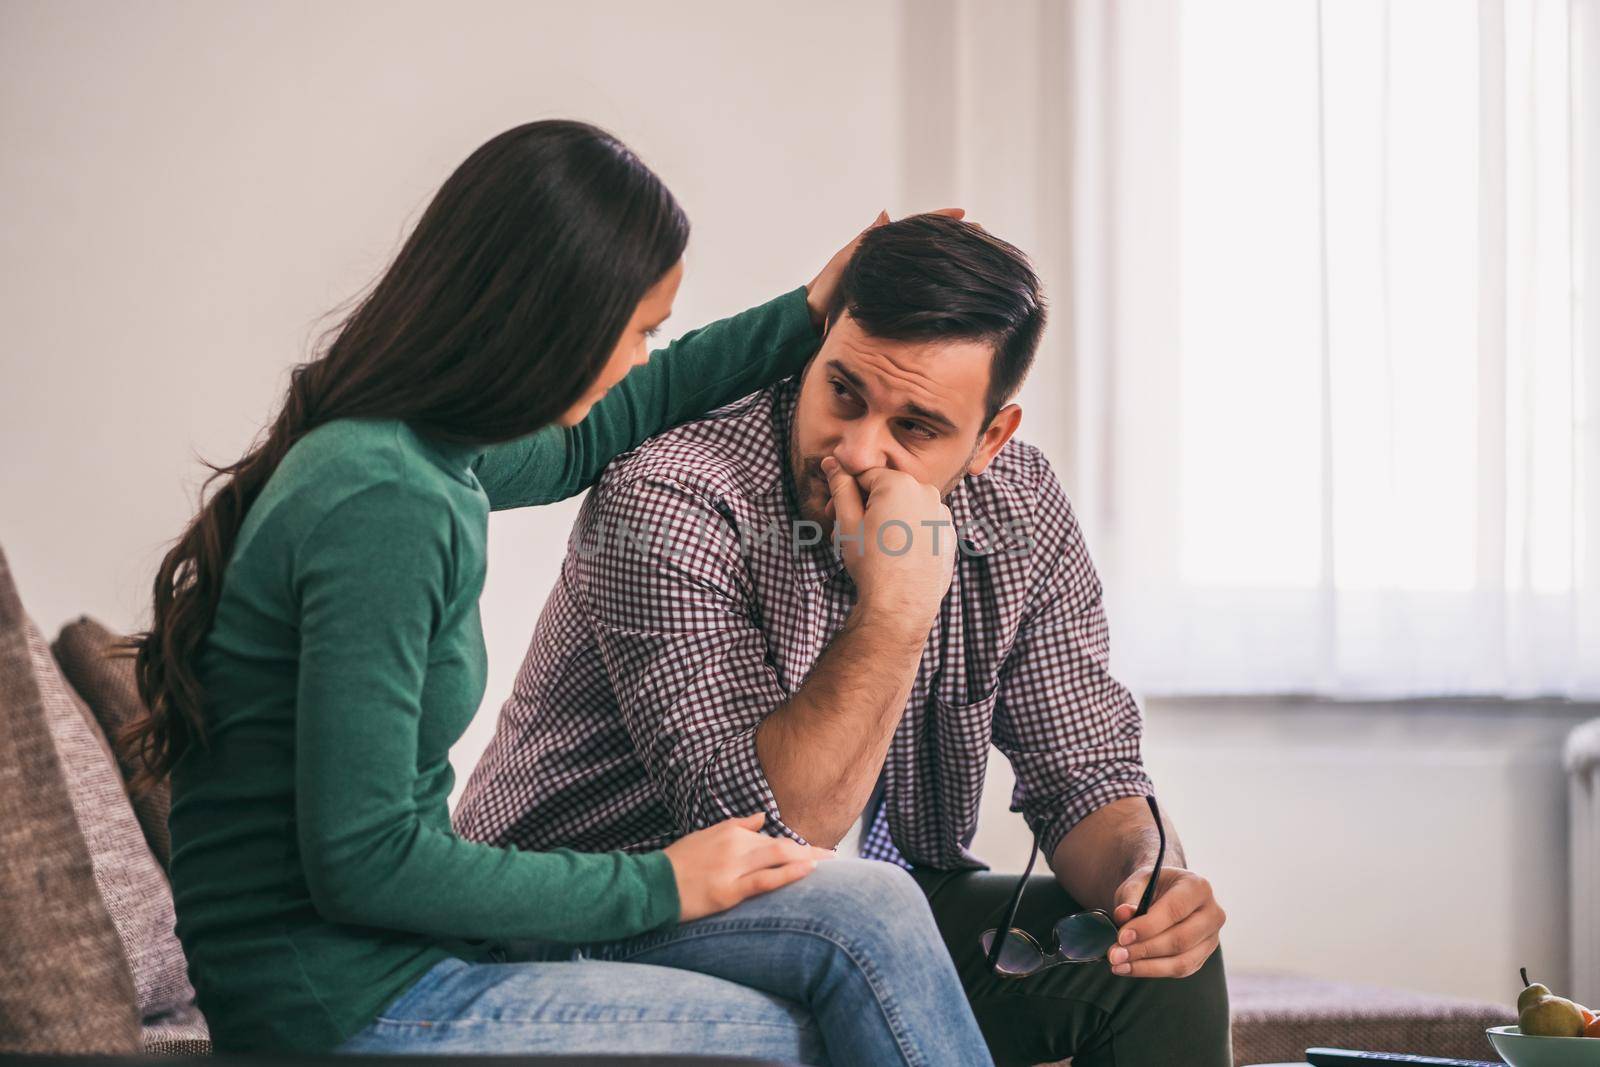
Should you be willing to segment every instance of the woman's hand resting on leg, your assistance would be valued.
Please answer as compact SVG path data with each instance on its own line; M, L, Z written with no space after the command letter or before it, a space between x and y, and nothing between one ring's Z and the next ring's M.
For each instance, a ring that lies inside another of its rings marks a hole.
M783 838L772 838L759 832L766 818L761 812L749 816L725 820L677 840L664 850L673 867L680 901L680 922L685 922L723 911L750 897L769 892L800 879L812 871L819 860L833 858L836 853Z

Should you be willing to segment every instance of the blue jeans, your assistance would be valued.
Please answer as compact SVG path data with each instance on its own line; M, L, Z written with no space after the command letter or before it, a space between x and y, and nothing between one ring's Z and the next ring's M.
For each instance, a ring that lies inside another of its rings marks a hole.
M380 1053L477 1052L712 1053L831 1065L990 1065L992 1061L923 895L906 872L891 864L855 859L827 860L801 881L707 918L626 940L575 946L520 942L506 947L504 962L443 961L392 1004L375 1022L341 1046L340 1051Z

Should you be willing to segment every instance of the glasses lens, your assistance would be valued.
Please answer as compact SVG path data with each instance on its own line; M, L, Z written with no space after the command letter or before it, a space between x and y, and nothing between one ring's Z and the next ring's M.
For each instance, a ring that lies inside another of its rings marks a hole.
M997 966L999 973L1009 976L1024 976L1032 974L1039 969L1043 961L1038 948L1031 940L1012 929L1002 946ZM982 933L981 942L986 960L992 948L996 931L991 929Z
M1068 959L1078 961L1099 960L1117 943L1118 931L1111 919L1103 912L1094 911L1079 913L1062 918L1056 925L1055 930L1061 954Z

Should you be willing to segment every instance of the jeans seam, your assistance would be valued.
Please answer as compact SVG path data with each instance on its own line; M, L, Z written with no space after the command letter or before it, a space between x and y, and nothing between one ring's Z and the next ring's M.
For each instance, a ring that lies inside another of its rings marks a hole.
M516 1026L531 1027L557 1025L597 1025L597 1020L589 1019L530 1018L482 1016L467 1016L445 1019L394 1019L381 1016L374 1019L372 1025L401 1028L410 1027L438 1031L448 1027L461 1025L480 1026ZM697 1026L727 1026L756 1027L787 1031L793 1028L790 1024L752 1020L712 1018L684 1017L680 1018L643 1020L651 1025L672 1024L689 1024ZM610 1020L598 1022L620 1025L642 1020ZM806 1029L816 1029L814 1021L808 1019L802 1026Z
M818 937L841 949L864 977L890 1029L905 1061L913 1067L925 1067L925 1061L907 1043L903 1035L904 1023L896 1002L881 986L880 976L873 961L854 944L835 936L826 925L809 921L765 918L715 921L699 920L692 926L650 935L643 942L629 942L630 948L624 953L616 955L607 952L603 958L623 961L648 950L670 943L721 934L776 929Z

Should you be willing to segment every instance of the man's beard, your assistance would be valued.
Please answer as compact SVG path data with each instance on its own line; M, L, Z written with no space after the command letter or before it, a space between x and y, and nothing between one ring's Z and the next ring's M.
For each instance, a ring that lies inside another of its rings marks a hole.
M826 508L831 496L826 479L821 470L819 457L807 458L799 456L797 452L791 451L789 462L795 488L797 506L802 519L819 524L825 532L831 531L832 524L827 514Z

